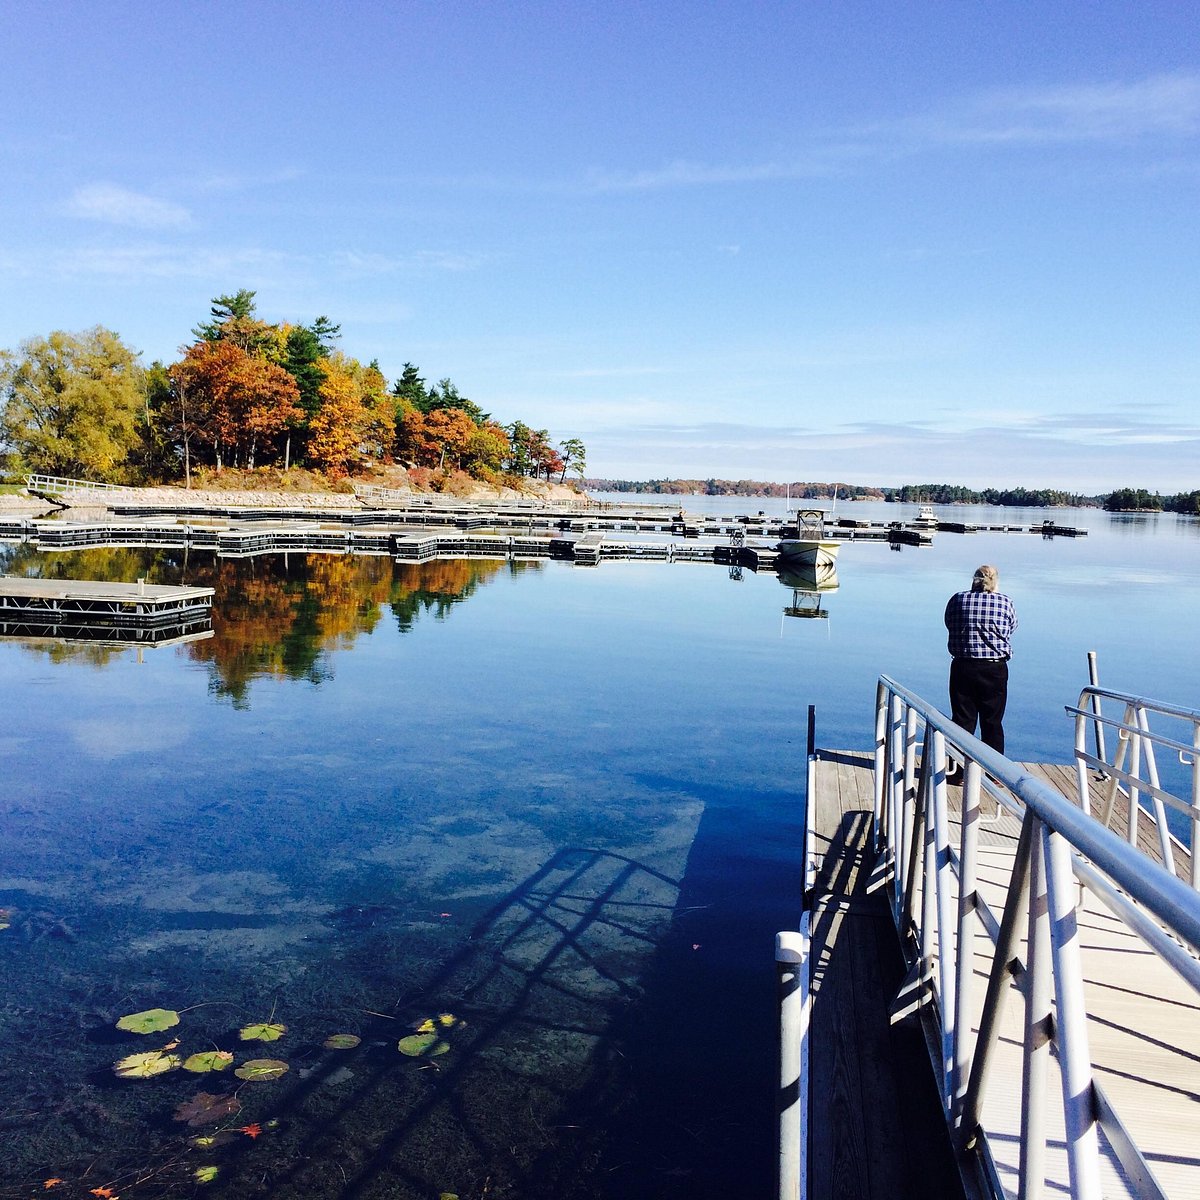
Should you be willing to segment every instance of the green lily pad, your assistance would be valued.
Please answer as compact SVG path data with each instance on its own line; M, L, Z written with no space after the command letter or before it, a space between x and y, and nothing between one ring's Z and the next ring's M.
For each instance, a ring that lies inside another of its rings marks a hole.
M424 1032L407 1036L399 1041L398 1048L401 1053L411 1057L434 1057L444 1054L450 1050L450 1045L446 1042L439 1039L436 1033Z
M196 1073L204 1073L223 1070L229 1067L234 1062L234 1055L227 1051L217 1050L197 1053L188 1057L182 1064L184 1070Z
M140 1034L147 1034L161 1031L177 1025L180 1020L179 1012L156 1008L124 1016L116 1022L116 1028Z
M287 1025L279 1023L255 1023L243 1027L239 1032L240 1039L244 1041L256 1040L266 1042L277 1041L286 1031Z
M239 1140L239 1134L231 1130L220 1130L209 1134L199 1135L189 1139L192 1146L201 1149L212 1149L224 1145L233 1143Z
M180 1057L173 1054L166 1054L161 1051L150 1051L130 1055L114 1064L113 1070L120 1078L148 1078L174 1070L181 1065Z
M289 1070L288 1064L284 1061L273 1059L253 1059L246 1062L234 1071L235 1076L242 1079L252 1081L266 1081L279 1078Z
M323 1042L324 1048L334 1050L347 1050L355 1048L360 1044L361 1040L357 1035L342 1033L332 1035Z

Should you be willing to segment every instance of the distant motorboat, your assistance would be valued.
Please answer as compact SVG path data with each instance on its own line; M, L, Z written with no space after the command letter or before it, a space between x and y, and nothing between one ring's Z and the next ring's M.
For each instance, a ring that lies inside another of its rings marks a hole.
M789 567L799 566L828 569L834 566L841 543L824 537L825 510L809 509L796 511L796 532L794 536L789 533L777 545L778 554L785 565Z
M938 524L938 520L931 505L920 505L918 516L910 523L914 526L925 528L936 528Z

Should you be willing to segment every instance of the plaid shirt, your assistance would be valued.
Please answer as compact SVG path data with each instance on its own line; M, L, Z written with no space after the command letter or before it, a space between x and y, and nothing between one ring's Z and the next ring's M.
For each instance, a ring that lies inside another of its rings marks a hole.
M1011 655L1010 639L1018 624L1013 603L1007 595L978 591L962 591L951 597L946 607L944 621L949 632L948 649L953 657L998 661L1010 659Z

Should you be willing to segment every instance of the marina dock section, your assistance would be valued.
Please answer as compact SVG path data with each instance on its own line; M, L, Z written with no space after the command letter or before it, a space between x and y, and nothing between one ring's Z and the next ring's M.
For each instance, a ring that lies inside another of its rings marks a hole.
M810 750L803 963L777 953L784 977L806 976L806 1027L799 1063L790 1065L786 1021L781 1064L781 1108L792 1101L787 1081L800 1078L799 1155L787 1143L798 1126L781 1120L781 1164L794 1163L779 1195L817 1200L872 1200L883 1197L1056 1195L1153 1198L1200 1196L1200 1074L1200 908L1189 845L1166 831L1164 808L1195 814L1194 796L1171 796L1142 764L1179 739L1152 732L1152 718L1189 721L1200 732L1200 713L1107 692L1125 715L1094 716L1093 688L1070 712L1108 730L1111 757L1077 733L1075 758L1059 764L1011 763L897 686L881 702L874 750ZM947 785L941 765L947 750L968 762L966 787Z
M116 547L167 547L211 551L225 558L284 552L391 555L400 561L476 556L494 558L559 558L591 567L609 559L675 562L700 562L768 569L777 565L779 541L789 533L788 520L757 514L702 516L664 506L592 504L486 504L394 498L386 505L378 489L364 492L360 509L138 505L135 490L114 492L103 517L86 520L13 518L0 519L0 540L27 542L46 550ZM897 522L879 523L845 518L826 522L823 536L836 541L886 541L896 547L928 545L933 532ZM1077 536L1087 532L1045 523L1029 526L973 526L944 523L937 528L962 533L985 529L1046 536Z
M0 576L0 622L21 626L96 626L125 627L184 626L210 619L214 589L207 587L185 587L149 584L144 581L133 583Z

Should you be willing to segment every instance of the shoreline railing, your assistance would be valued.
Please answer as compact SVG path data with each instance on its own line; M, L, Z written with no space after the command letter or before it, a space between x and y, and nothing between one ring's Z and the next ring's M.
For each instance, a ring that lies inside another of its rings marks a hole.
M25 477L26 489L31 492L47 495L61 495L100 492L108 493L135 490L124 486L107 483L37 474L30 474Z
M977 1171L997 1195L1005 1195L989 1145L984 1093L998 1056L1002 1011L1015 992L1024 998L1018 1189L1021 1198L1044 1194L1052 1115L1056 1141L1064 1136L1071 1197L1100 1200L1102 1151L1134 1197L1158 1198L1165 1195L1128 1125L1137 1114L1117 1114L1096 1076L1088 1046L1094 996L1084 988L1079 917L1084 890L1097 898L1142 945L1155 953L1194 990L1200 993L1200 895L1037 777L956 726L934 706L884 675L878 682L875 741L875 830L878 859L931 1046L943 1111L962 1162ZM983 794L988 794L1022 821L1003 911L993 911L982 895L979 873ZM946 779L951 753L965 765L961 810L951 810ZM993 947L980 1007L977 936L982 928ZM1131 719L1120 723L1129 736L1149 737L1140 715L1152 702L1135 701ZM1077 721L1100 720L1087 689L1077 711ZM1136 773L1112 763L1105 768L1132 789ZM1051 1059L1056 1060L1062 1088L1053 1096ZM1096 765L1084 750L1081 764Z

